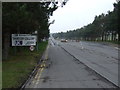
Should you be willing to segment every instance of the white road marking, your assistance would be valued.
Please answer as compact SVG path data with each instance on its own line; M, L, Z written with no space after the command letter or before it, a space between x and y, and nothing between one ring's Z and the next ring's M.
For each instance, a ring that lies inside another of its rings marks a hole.
M80 42L81 48L82 49L84 49L82 42Z
M54 47L55 46L52 40L50 40L50 44Z
M114 47L115 49L120 50L120 48L116 47Z

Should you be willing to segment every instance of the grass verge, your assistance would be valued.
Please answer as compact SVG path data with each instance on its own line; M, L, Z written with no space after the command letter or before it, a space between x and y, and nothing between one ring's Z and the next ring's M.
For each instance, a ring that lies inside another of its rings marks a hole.
M85 41L96 42L109 44L113 44L120 45L120 41L100 41L102 40L97 41L87 40Z
M9 58L9 59L2 62L2 88L18 88L23 84L21 83L25 82L29 75L37 64L37 63L40 59L40 58L42 55L44 51L45 50L48 43L49 42L41 42L40 44L39 42L39 47L38 51L34 50L36 51L31 52L28 47L19 47L21 48L20 52L19 52L15 54L12 52L14 52L13 47L11 51L13 51L10 53L12 53Z

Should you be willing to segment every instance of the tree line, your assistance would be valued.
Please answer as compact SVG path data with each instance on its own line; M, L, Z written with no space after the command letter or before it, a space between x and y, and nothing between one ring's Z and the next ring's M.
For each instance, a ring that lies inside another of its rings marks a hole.
M119 35L118 31L120 27L120 24L118 22L120 19L119 20L120 16L119 18L120 14L120 2L116 3L114 3L113 6L114 6L114 10L112 11L108 11L108 13L107 14L103 14L103 12L101 15L95 16L94 21L91 23L87 25L82 27L75 30L71 30L66 32L62 32L53 34L54 37L57 38L73 39L86 40L100 40L104 41L108 40L113 41L118 41L119 37Z
M38 41L39 41L45 37L48 38L49 36L49 27L51 23L49 21L50 16L52 16L54 11L58 8L58 2L3 2L2 5L2 44L3 58L6 59L7 59L9 54L9 50L11 46L11 34L31 34L36 31L37 31L38 35ZM63 2L62 5L63 6L67 3L65 2Z

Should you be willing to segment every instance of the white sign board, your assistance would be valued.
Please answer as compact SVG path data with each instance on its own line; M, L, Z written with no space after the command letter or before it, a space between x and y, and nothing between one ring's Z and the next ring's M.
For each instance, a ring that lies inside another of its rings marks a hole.
M35 46L36 45L37 37L35 35L27 34L12 34L12 46Z

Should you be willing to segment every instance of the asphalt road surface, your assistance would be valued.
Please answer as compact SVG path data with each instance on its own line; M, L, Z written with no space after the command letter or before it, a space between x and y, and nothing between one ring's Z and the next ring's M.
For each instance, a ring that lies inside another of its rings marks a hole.
M69 43L61 44L61 47L65 49L66 51L72 55L77 59L82 62L89 67L107 79L111 82L118 86L118 59L119 61L118 56L118 48L113 46L110 46L98 43L82 42L77 43L75 42L71 42Z
M25 88L116 88L116 85L118 81L118 56L117 49L111 46L108 46L96 43L84 42L66 42L68 43L57 41L52 38L49 40L49 44L44 56L44 59L40 66L41 66L38 71L36 75L30 79Z

